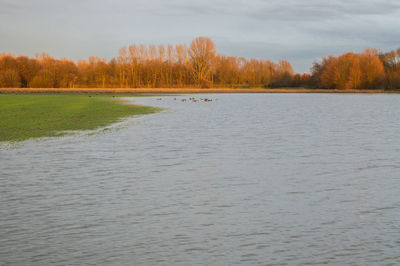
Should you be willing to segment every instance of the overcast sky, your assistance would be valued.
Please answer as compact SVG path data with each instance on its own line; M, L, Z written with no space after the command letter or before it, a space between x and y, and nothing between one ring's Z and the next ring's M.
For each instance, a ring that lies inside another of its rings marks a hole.
M4 52L31 56L38 52L46 52L58 58L85 59L93 55L110 59L116 56L120 47L132 44L166 44L189 43L194 37L205 36L213 39L220 54L268 59L275 61L282 59L289 60L297 72L308 72L313 61L326 54L337 54L348 51L360 52L367 47L374 47L385 51L400 48L400 0L142 0L0 0L0 53Z

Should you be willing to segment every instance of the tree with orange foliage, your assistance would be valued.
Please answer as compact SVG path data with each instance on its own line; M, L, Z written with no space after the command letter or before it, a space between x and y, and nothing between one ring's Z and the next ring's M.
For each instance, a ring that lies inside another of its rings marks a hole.
M351 60L349 63L348 77L346 82L345 89L349 90L356 89L356 90L361 88L362 82L362 72L360 64L360 59L358 56L354 56L354 54L353 54L350 59Z
M388 89L395 90L400 90L400 49L398 49L384 54L380 54L380 58L384 66L386 75L385 85L386 85Z
M21 78L18 69L18 64L16 59L14 56L7 54L3 54L1 55L0 56L0 87L6 87L13 88L20 87L21 85Z
M362 89L380 89L383 87L385 76L384 66L378 56L376 50L372 49L366 49L362 54L347 53L337 57L330 56L323 59L322 64L315 63L312 70L313 79L317 87L329 89L349 90Z
M382 62L378 56L378 51L375 49L366 49L360 56L360 61L363 74L362 83L362 87L368 89L381 89L384 83L385 75L384 67Z

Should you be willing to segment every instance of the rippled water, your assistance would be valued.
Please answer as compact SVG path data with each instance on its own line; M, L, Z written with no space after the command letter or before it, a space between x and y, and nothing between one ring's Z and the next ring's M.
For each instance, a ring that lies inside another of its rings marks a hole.
M80 135L26 142L16 147L3 147L0 152L0 264L27 265L65 264L126 265L161 265L300 264L369 265L400 264L400 95L284 94L220 94L194 96L211 98L218 101L193 103L179 101L190 96L138 98L129 99L143 104L167 107L165 112L131 119L115 129L92 135Z

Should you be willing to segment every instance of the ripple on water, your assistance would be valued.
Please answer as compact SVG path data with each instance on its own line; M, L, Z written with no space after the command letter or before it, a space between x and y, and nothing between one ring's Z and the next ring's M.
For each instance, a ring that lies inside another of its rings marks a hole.
M14 146L0 146L0 264L27 265L63 264L136 265L170 264L175 265L200 264L224 265L239 264L286 265L317 264L350 265L399 264L399 192L400 144L398 138L400 115L396 108L400 105L400 95L297 94L227 95L207 95L220 101L192 103L179 101L187 96L163 97L135 98L136 102L168 108L167 112L131 119L106 133L30 141Z

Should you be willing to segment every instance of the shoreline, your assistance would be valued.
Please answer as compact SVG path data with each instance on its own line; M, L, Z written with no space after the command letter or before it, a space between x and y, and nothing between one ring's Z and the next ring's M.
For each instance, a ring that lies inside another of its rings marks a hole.
M143 115L155 113L162 110L160 108L129 103L118 98L114 99L112 97L104 95L94 96L78 94L73 95L59 94L46 95L24 94L0 94L0 144L4 142L18 142L34 138L51 137L58 137L70 134L74 132L88 130L97 130L102 128L106 128L110 125L136 115Z
M253 88L209 88L205 89L199 88L0 88L0 94L22 94L26 93L31 94L50 93L54 94L61 93L59 94L70 93L83 93L120 94L138 94L142 93L159 94L190 94L213 93L358 93L362 94L381 93L400 93L400 91L372 90L337 90L317 89L295 88L279 88L275 89Z

